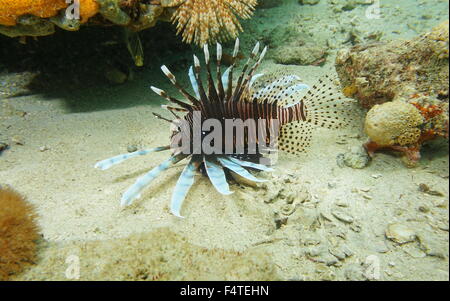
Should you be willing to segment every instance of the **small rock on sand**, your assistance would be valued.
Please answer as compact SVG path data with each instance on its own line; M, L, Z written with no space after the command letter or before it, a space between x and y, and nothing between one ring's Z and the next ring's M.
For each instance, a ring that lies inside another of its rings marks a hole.
M365 167L369 164L370 160L370 158L365 150L362 146L356 146L351 148L348 152L344 153L343 158L343 163L347 166L356 169L361 169Z
M416 234L413 230L402 224L398 223L394 223L389 225L388 226L385 233L387 238L399 244L404 244L410 242L412 242L416 240Z

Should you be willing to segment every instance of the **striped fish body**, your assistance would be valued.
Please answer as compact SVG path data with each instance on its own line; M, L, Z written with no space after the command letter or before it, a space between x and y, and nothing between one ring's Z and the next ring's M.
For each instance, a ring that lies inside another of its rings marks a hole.
M275 102L264 101L260 103L255 99L235 102L236 101L219 102L214 105L214 113L212 114L203 111L200 124L211 118L220 122L220 127L222 140L220 144L222 147L218 153L238 156L247 155L251 152L249 145L256 145L255 155L252 161L256 161L261 155L261 153L267 152L272 142L272 149L276 144L279 127L297 121L305 121L306 119L303 102L287 108ZM201 131L201 135L200 143L203 143L204 138L211 134L212 130L209 131L201 130L201 127L193 129L193 113L189 112L183 118L190 126L190 135L188 139L191 143L188 153L193 154L194 144L193 131ZM237 120L242 120L245 126L242 130L242 138L237 137L236 131L240 129L235 129L232 136L227 135L227 128ZM181 142L175 138L179 131L175 131L172 135L172 145L177 145L181 147ZM227 142L232 143L234 147L228 150L225 146ZM202 108L195 108L198 112L202 113ZM250 159L252 157L246 156ZM213 115L212 117L207 114Z
M239 42L237 38L232 57L232 65L221 73L222 46L217 43L216 81L213 80L211 62L208 46L204 46L207 85L203 85L201 78L201 68L199 59L194 55L194 66L189 69L189 76L194 94L190 93L181 86L166 66L161 66L162 70L176 88L184 96L185 101L172 97L162 90L155 87L151 87L154 92L168 100L173 105L163 105L176 118L172 120L155 113L155 116L172 124L171 144L129 154L119 155L99 162L94 166L103 170L131 158L159 151L172 150L172 156L142 176L122 195L121 204L127 205L140 196L143 189L161 173L184 159L189 159L177 182L172 196L170 210L175 215L181 217L180 211L184 200L193 183L196 170L206 175L219 193L227 195L232 193L227 181L229 175L254 183L265 181L256 177L247 170L270 171L270 160L258 160L275 148L294 154L304 151L309 145L314 127L339 128L348 124L352 119L353 114L351 108L353 103L342 96L332 77L325 76L309 89L296 75L282 75L267 81L261 81L261 74L254 74L267 51L266 47L259 53L259 43L257 43L236 81L232 79L239 52ZM221 130L220 141L209 140L212 133L216 130L215 126L203 127L209 121L215 123ZM239 132L237 126L228 137L227 126L228 121L244 123L243 131ZM203 148L204 141L209 146L219 144L216 152L206 152ZM254 124L253 128L245 124L250 121Z
M303 103L300 103L288 108L280 105L276 102L271 103L266 101L264 102L260 102L256 101L245 101L233 102L235 101L221 102L214 105L215 113L211 116L206 115L203 121L208 118L227 119L239 119L244 121L250 119L256 121L260 119L269 120L278 119L281 125L283 125L292 122L302 120L306 120ZM192 120L192 114L188 114L185 118L189 121Z
M272 121L276 120L279 128L279 136L276 143L280 149L293 153L303 152L309 145L311 138L313 125L330 128L339 128L349 123L352 119L348 105L353 102L345 99L340 92L332 77L328 76L322 78L310 89L295 75L283 75L268 82L258 89L254 88L255 82L260 75L254 75L266 52L267 47L259 54L259 43L257 43L237 80L233 82L233 73L239 49L239 41L237 38L233 55L233 63L222 75L221 68L222 49L219 43L217 49L216 85L212 76L211 62L208 46L204 46L207 86L204 87L201 77L201 68L199 59L194 55L194 66L190 68L189 73L194 95L190 94L178 84L175 77L166 66L162 66L162 70L175 86L184 96L188 102L183 102L169 96L162 90L152 87L155 92L181 107L186 114L183 119L188 122L191 133L191 144L199 143L192 138L192 129L201 129L201 125L208 119L214 119L219 121L222 127L223 146L226 142L235 144L236 149L246 148L251 143L259 143L258 139L260 132L264 131L265 143L270 145L273 131ZM239 144L241 140L225 135L225 120L237 120L245 121L252 120L257 124L262 120L266 121L264 127L259 126L253 131L245 130L243 146ZM200 126L194 128L194 112L201 112ZM202 139L210 133L207 131L202 131ZM194 144L189 149L194 150ZM174 153L180 150L175 148ZM251 61L255 61L251 67Z

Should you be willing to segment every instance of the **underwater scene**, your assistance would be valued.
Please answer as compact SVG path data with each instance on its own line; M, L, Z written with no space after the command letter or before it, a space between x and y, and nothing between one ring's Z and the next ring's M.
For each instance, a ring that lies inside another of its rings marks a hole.
M0 0L0 280L5 281L136 281L172 280L184 281L449 281L449 0Z

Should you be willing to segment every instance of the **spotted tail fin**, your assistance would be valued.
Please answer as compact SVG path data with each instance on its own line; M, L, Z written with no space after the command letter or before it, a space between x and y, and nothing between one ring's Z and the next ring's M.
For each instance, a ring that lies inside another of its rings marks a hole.
M331 129L339 129L351 125L358 117L355 101L344 96L340 90L339 85L335 82L339 80L333 76L326 75L319 79L318 82L311 87L300 101L303 104L298 104L298 106L304 105L302 108L304 113L303 120L314 125Z
M305 94L301 98L299 93L290 93L287 101L280 101L279 103L284 109L281 117L287 120L280 130L279 145L280 149L289 153L296 154L303 152L310 146L314 127L321 127L331 129L339 129L353 124L361 114L358 114L357 110L356 102L343 96L336 82L337 78L327 75L318 80Z
M309 148L312 138L313 126L309 123L302 121L297 121L284 125L280 130L280 136L278 141L279 147L281 150L291 154L298 154L304 152Z

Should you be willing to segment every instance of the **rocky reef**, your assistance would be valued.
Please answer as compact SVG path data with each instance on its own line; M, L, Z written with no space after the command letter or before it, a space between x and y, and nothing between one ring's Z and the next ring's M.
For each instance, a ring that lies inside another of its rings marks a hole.
M58 13L58 11L66 7L67 7L64 0L16 0L12 1L8 0L0 0L0 24L8 26L12 26L17 25L19 16L20 17L27 14L32 15L43 18L46 18L54 16Z
M111 0L80 0L79 4L79 18L75 14L74 4L68 4L63 0L55 0L49 1L39 0L3 1L0 2L0 33L10 37L27 36L43 36L53 34L56 26L66 30L78 30L82 24L89 23L100 25L110 25L115 24L129 27L136 31L145 29L154 26L159 17L163 14L164 10L160 4L146 4L139 1Z
M444 137L448 139L448 130L449 56L448 50L449 32L449 24L448 20L433 28L430 32L421 35L408 41L396 40L389 42L380 42L356 45L339 51L336 58L336 67L345 95L357 99L362 106L369 109L365 121L365 131L370 139L364 146L371 157L379 149L388 149L400 152L404 154L403 158L406 165L411 167L416 165L420 157L420 149L424 143L437 137Z
M434 28L429 32L408 41L397 40L390 42L377 42L357 45L353 47L344 49L339 51L336 58L336 69L340 77L346 96L357 98L363 107L370 108L377 104L403 98L407 98L416 93L427 93L440 99L448 101L449 59L448 45L449 41L449 24L448 20Z
M12 37L52 35L55 31L55 26L70 31L78 30L82 24L86 23L105 26L114 25L124 26L135 32L155 26L158 21L171 21L177 24L178 33L182 33L184 41L189 43L194 42L200 45L218 40L225 40L229 38L235 38L242 29L237 17L245 19L250 18L257 3L257 0L233 0L229 1L217 0L208 1L206 6L202 6L202 2L194 0L163 0L159 1L125 0L79 0L79 6L77 11L75 3L68 3L64 0L0 0L0 34Z

